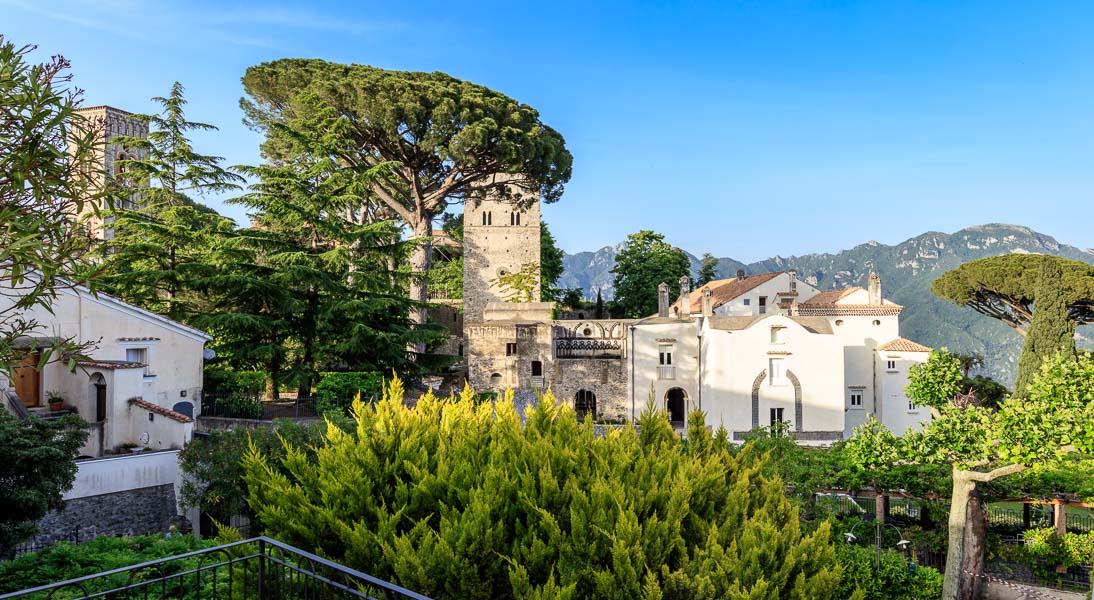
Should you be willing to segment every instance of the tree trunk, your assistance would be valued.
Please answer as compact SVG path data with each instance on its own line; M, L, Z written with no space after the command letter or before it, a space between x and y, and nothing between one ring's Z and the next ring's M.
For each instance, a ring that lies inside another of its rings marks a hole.
M301 360L301 366L300 370L301 376L298 387L297 396L302 399L310 396L315 370L315 347L317 342L316 335L318 327L319 292L314 290L309 295L304 318L304 333L301 342L304 351Z
M428 315L426 305L428 301L428 288L426 277L431 265L432 245L432 214L423 214L417 222L413 224L414 236L419 242L413 249L410 255L411 275L409 283L409 299L420 304L410 309L410 321L412 325L424 325L427 321ZM408 350L419 354L425 351L424 343L418 342L409 345Z
M965 576L961 571L964 561L964 539L967 520L968 503L976 485L969 472L960 470L954 467L952 471L953 487L948 527L948 535L947 554L944 578L942 600L958 600L959 589Z
M984 554L984 547L987 530L986 513L983 504L978 496L971 494L966 505L966 523L963 538L963 559L961 567L961 577L958 596L959 600L975 600L981 597L982 580L980 576L983 570Z

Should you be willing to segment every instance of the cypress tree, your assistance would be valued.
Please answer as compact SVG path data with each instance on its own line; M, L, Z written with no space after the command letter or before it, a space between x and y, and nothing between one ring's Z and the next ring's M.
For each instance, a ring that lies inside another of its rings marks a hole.
M1045 359L1059 352L1075 357L1074 333L1076 324L1069 317L1067 304L1062 287L1063 273L1058 262L1046 258L1041 264L1035 296L1034 310L1030 328L1026 337L1022 353L1019 359L1018 374L1015 386L1015 394L1022 395L1038 373Z

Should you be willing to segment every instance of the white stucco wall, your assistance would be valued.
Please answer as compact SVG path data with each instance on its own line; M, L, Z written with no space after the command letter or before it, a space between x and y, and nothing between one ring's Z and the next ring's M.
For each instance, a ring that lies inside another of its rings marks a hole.
M637 418L645 408L652 387L657 409L666 410L666 395L670 389L679 387L683 389L687 397L687 412L697 406L699 369L698 358L698 320L693 319L654 324L646 323L640 324L634 329L633 381L633 392L634 397L632 418ZM672 346L673 379L659 379L660 346Z
M897 352L880 350L875 352L878 381L879 410L876 418L895 434L901 435L911 429L919 430L932 419L929 407L924 406L910 407L905 388L908 384L908 370L914 364L927 361L929 354L925 352ZM888 361L895 362L894 368L888 369Z
M181 472L178 461L179 451L163 451L82 460L77 462L77 473L73 486L63 497L67 500L168 484L175 485L176 501L181 485Z
M839 338L830 334L813 333L790 318L780 315L771 315L743 330L731 331L704 328L703 408L707 413L708 423L715 427L722 425L732 432L743 432L752 429L752 389L757 376L768 369L770 358L781 358L789 371L797 377L802 391L802 427L804 431L831 432L843 430L844 416L841 392L844 386L842 349ZM770 408L783 408L783 420L791 423L791 429L796 429L795 391L789 380L784 384L772 385L768 375L760 384L758 418L760 427L770 425ZM771 327L784 327L784 343L771 343Z
M871 315L863 316L837 316L825 317L829 322L835 335L841 340L844 363L845 388L842 393L847 412L846 435L850 435L851 431L865 421L867 415L875 412L877 400L880 396L877 391L875 375L874 350L877 346L899 337L898 315L875 316ZM858 386L862 386L863 402L861 409L853 408L849 405L850 393Z

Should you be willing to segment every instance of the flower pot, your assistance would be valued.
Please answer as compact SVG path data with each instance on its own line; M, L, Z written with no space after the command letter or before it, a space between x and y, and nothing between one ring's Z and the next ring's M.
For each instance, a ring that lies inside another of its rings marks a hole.
M50 411L54 412L58 412L62 410L64 406L62 401L50 401L49 404Z

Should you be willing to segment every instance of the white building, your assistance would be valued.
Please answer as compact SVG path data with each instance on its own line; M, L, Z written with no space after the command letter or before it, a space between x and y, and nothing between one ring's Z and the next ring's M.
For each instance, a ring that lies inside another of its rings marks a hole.
M739 441L753 429L781 422L803 443L827 444L845 438L871 414L897 434L929 421L930 413L911 404L904 392L909 365L926 360L930 349L900 337L898 317L902 307L882 298L880 279L871 273L869 290L854 288L823 292L796 278L794 271L746 277L742 271L737 278L711 282L693 291L683 279L679 299L669 306L667 285L660 286L659 315L635 322L629 327L633 340L631 362L632 419L645 407L649 393L677 426L685 429L687 411L697 407L705 412L708 426L723 426Z
M50 311L37 306L21 313L20 318L37 321L40 326L35 335L18 341L28 353L22 363L15 366L11 380L0 375L0 390L7 390L7 409L48 415L50 397L61 397L67 409L74 410L91 425L91 434L80 455L90 458L113 453L127 445L156 450L181 448L191 439L195 417L199 412L205 344L213 338L200 331L103 294L96 295L80 286L59 289ZM52 361L39 371L32 366L38 363L42 351L58 339L96 343L89 360L78 362L73 372L62 362ZM0 295L1 309L9 308L14 298Z

